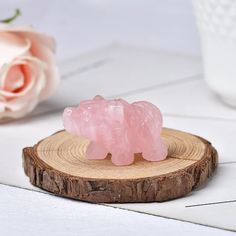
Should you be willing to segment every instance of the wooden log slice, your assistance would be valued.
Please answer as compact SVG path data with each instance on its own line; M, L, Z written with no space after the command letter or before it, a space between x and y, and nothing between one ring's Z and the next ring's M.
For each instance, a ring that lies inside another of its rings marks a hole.
M216 151L209 142L199 137L183 132L171 129L164 128L162 134L164 141L168 147L168 156L166 160L158 162L150 162L143 159L140 153L135 156L135 163L129 166L115 166L111 161L109 156L104 160L87 160L84 156L89 141L85 139L74 136L64 131L60 131L44 139L34 146L23 149L23 157L24 169L32 184L55 194L75 199L93 202L119 203L130 202L151 202L156 201L160 202L180 197L185 195L208 179L216 168L218 159Z

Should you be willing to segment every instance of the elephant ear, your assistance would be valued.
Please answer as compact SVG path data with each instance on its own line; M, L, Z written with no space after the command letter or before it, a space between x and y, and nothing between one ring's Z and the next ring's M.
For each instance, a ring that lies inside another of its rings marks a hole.
M145 146L152 145L152 146L160 139L162 127L162 116L160 110L150 103L146 102L136 102L132 104L136 121L135 127L137 134L139 143L142 147ZM141 153L142 152L144 151L140 149Z
M138 101L140 102L135 102L132 104L135 110L139 117L140 122L143 123L143 122L147 124L145 125L151 126L153 130L159 134L160 134L161 130L162 130L163 120L161 112L158 107L157 107L151 103L144 101Z

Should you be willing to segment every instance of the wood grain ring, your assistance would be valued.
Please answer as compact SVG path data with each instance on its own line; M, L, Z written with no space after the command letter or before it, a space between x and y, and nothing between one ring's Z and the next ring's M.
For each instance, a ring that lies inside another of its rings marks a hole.
M217 152L207 140L181 131L164 128L162 134L163 139L168 146L168 156L166 160L159 162L150 162L143 160L140 153L136 155L135 164L128 166L118 167L112 164L108 156L105 160L87 160L84 156L89 141L72 135L63 130L56 133L44 139L34 146L23 149L23 163L25 172L32 184L46 190L65 197L92 202L120 203L129 202L152 202L156 201L160 202L180 197L185 195L204 182L211 176L217 165L218 159Z

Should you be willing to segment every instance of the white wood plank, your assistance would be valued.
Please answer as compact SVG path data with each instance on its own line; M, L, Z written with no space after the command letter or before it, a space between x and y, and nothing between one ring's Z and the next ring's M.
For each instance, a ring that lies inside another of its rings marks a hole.
M164 114L168 114L184 116L190 116L198 118L214 119L218 119L236 121L236 110L231 107L225 105L216 95L211 92L204 81L202 76L199 76L194 79L190 81L184 81L184 83L175 83L168 86L164 86L157 89L153 89L131 95L123 96L130 101L141 100L145 100L150 101L157 105L161 109Z
M116 44L109 47L101 49L83 56L77 57L61 64L62 80L60 87L54 97L43 103L35 110L33 114L37 114L58 109L62 109L66 106L78 104L82 99L91 98L97 94L100 94L106 97L120 96L127 93L136 93L141 90L160 86L160 85L172 83L181 80L187 80L201 73L201 63L198 57L189 56L163 51L159 51Z
M164 126L181 130L195 134L203 137L210 141L217 150L219 154L219 160L222 164L222 162L234 162L236 161L235 157L235 153L234 149L236 137L236 124L233 120L232 122L219 120L207 119L198 119L185 117L171 116L164 116Z
M11 123L3 124L0 128L1 137L5 137L0 139L1 154L0 163L0 183L5 183L9 184L28 188L32 188L32 185L30 184L23 171L22 164L22 150L24 147L31 146L35 144L40 140L47 136L48 136L57 131L63 129L61 118L61 114L51 114L40 117L36 117L33 119L29 118Z
M236 163L232 164L224 164L220 165L215 175L208 182L208 183L189 194L186 197L162 203L136 204L119 204L115 206L127 209L158 215L174 218L211 226L228 229L236 231L236 226L235 222L236 214L236 188L235 184L236 178Z
M205 235L233 235L233 233L228 231L224 231L183 222L127 211L104 206L74 201L43 194L0 185L0 229L1 235L53 235L83 235L87 236L92 235L112 235L116 236L123 235L151 235L155 234L166 235L180 234L184 236L189 234L194 235L204 234Z

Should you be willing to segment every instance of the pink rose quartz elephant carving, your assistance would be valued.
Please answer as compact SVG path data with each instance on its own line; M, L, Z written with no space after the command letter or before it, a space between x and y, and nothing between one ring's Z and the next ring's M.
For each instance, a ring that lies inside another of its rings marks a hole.
M63 115L63 123L67 132L80 136L88 138L91 141L87 149L86 156L87 159L104 159L108 153L112 154L112 162L116 165L131 165L134 161L134 153L142 153L144 159L151 161L159 161L165 159L167 156L167 148L161 139L162 121L162 116L160 110L151 103L144 101L135 102L131 104L122 99L107 100L98 95L92 100L81 101L78 107L70 107L65 109Z

